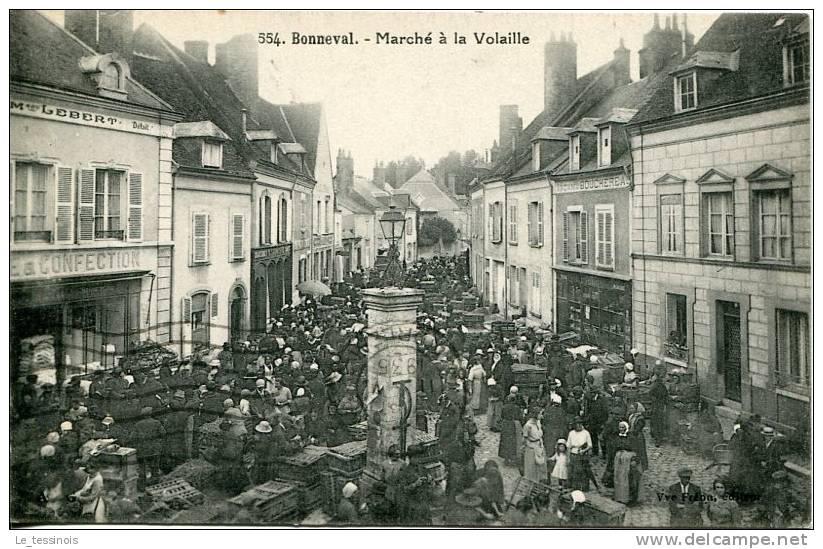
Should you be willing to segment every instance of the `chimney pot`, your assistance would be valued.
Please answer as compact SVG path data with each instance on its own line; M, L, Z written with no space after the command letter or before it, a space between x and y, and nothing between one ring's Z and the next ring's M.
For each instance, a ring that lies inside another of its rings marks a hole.
M660 21L659 14L655 12L654 16L654 20L653 29L655 30L659 30L660 28Z
M672 19L673 27L672 27L674 31L678 31L679 30L678 27L677 15L676 13L672 15Z

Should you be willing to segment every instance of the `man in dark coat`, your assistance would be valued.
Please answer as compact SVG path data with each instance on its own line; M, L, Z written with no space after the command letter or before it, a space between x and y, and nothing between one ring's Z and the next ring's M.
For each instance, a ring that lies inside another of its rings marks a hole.
M141 411L141 419L134 424L131 430L132 445L136 448L140 474L139 481L143 487L148 477L161 474L160 465L160 459L165 442L166 431L161 422L152 416L153 408L146 406Z
M652 384L649 392L650 404L650 427L652 437L656 446L658 446L667 439L669 394L668 390L663 380L662 376L657 376Z
M702 526L703 495L701 489L690 482L692 474L691 470L687 468L681 468L678 472L679 482L672 484L667 491L667 497L669 505L671 527L694 528Z
M584 408L584 424L591 435L593 447L591 455L596 456L603 453L600 449L600 435L604 425L608 419L609 413L607 401L603 394L596 390L590 390L586 397L586 402Z
M188 455L187 430L192 411L186 409L185 393L181 390L177 390L169 405L168 411L162 416L161 420L167 436L164 446L164 469L169 471L187 459Z

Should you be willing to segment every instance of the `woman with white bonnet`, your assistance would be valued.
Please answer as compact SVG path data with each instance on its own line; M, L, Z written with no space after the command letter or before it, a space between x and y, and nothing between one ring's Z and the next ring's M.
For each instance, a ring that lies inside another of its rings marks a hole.
M634 366L631 362L627 362L624 366L624 371L625 371L622 385L625 387L636 387L639 381L638 377L634 370Z
M341 523L350 524L354 524L358 522L359 518L356 505L352 500L358 491L357 485L352 482L349 482L342 487L342 497L339 502L336 512L336 520Z

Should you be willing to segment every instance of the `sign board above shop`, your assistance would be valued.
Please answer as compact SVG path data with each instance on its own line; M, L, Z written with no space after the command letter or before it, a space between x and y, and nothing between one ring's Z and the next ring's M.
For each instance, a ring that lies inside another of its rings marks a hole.
M570 180L556 181L554 185L554 192L557 194L577 192L581 191L614 189L628 187L630 182L626 175L622 173L621 174L591 178L593 177Z
M62 107L41 102L35 102L12 98L10 98L10 115L19 115L74 124L158 137L173 137L173 129L171 125L165 126L155 123L106 114Z
M81 276L115 273L141 270L154 268L147 256L152 249L109 249L69 251L12 252L10 262L10 273L12 282L23 280L46 279L58 277Z

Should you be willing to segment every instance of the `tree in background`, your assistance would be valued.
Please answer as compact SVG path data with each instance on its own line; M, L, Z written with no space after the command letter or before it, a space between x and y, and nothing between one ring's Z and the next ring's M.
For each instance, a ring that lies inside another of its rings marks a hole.
M418 235L418 245L425 247L434 246L436 243L438 252L442 252L445 245L449 245L456 241L457 235L454 225L448 220L439 216L436 216L425 219L422 223Z

